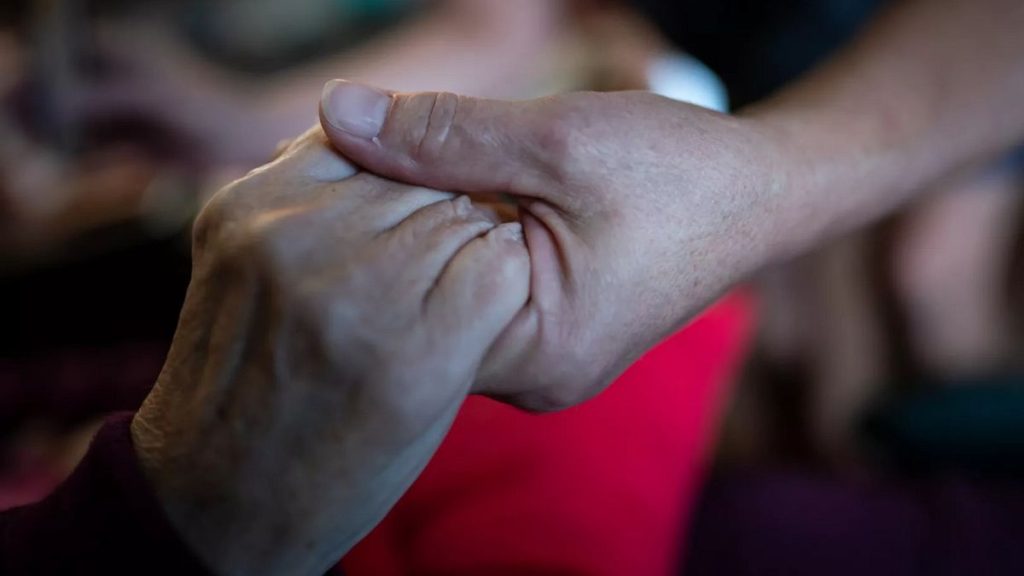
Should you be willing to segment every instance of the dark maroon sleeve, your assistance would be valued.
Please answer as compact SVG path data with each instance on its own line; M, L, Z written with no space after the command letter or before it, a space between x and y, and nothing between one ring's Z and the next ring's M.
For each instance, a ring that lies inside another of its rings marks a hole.
M129 430L132 414L120 414L110 419L96 436L87 455L69 479L42 502L0 514L0 574L13 576L24 575L89 574L106 575L210 575L178 536L165 516L137 462Z

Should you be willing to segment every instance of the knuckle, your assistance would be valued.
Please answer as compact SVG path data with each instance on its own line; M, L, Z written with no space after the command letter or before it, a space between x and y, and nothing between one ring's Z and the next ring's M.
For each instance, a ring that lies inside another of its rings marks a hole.
M426 123L413 149L413 160L422 164L432 164L442 159L453 138L456 127L455 122L459 109L462 104L462 97L448 92L439 92L431 94L425 94L417 97L429 99L429 103L424 103L424 108L428 107L429 111L426 115Z
M274 277L285 275L290 268L290 264L294 260L292 252L293 243L290 239L289 227L286 223L279 220L267 220L258 219L249 221L240 231L242 238L239 247L242 251L241 257L246 260L255 263L261 271Z
M412 243L428 242L432 244L446 244L451 238L464 236L470 229L483 231L484 227L492 225L486 214L473 205L467 197L458 197L440 201L421 210L408 219L408 222L400 226L398 230L402 239Z
M299 207L295 209L280 209L263 194L267 181L263 172L254 172L246 177L226 186L212 196L196 217L192 230L193 252L197 259L211 262L216 266L230 265L236 267L254 268L267 272L280 272L308 242L301 242L302 238L314 238L317 231L306 210Z
M244 224L234 224L230 230L223 231L206 247L206 259L214 268L239 270L256 269L262 269L259 256L261 251L259 239L249 230L249 226Z
M529 257L524 246L504 240L495 241L492 234L488 240L486 248L480 252L480 261L485 272L481 283L486 293L491 294L495 298L499 298L506 290L521 285L528 290L529 278Z
M436 226L457 221L464 218L469 215L470 211L463 196L454 198L447 199L440 202L438 208L438 212L435 216L436 220L429 224Z
M266 196L265 191L274 188L273 179L267 169L267 165L252 170L244 176L224 186L212 195L199 211L193 224L193 239L201 242L210 240L216 241L220 233L231 228L244 219L258 207L258 200Z
M226 230L230 228L233 223L237 221L240 215L239 205L237 197L239 193L239 181L226 186L214 194L201 209L193 222L192 235L193 248L198 252L202 252L217 244L221 240Z
M259 218L244 218L231 224L219 232L215 240L207 245L206 251L215 266L239 269L249 269L264 278L274 279L287 275L290 269L291 255L287 231L281 223L271 220L263 220Z

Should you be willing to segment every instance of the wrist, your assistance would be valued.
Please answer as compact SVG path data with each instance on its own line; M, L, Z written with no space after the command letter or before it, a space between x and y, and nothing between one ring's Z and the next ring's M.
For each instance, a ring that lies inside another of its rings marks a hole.
M921 143L927 140L923 121L916 117L907 118L884 106L857 102L851 104L836 97L828 98L820 95L815 87L799 86L741 111L740 116L762 133L774 151L779 172L778 206L780 234L783 239L780 257L792 256L808 249L820 241L872 222L915 196L941 173L933 154L921 154Z
M269 490L260 479L267 477L266 463L252 457L252 444L234 442L226 429L241 426L236 419L221 420L216 407L218 399L207 398L207 404L170 415L174 398L162 397L159 383L133 418L130 429L137 461L169 523L197 557L216 574L262 576L323 573L325 561L335 558L333 548L311 547L317 536L327 533L324 527L338 519L311 507L298 489L287 500L280 491Z
M773 118L743 112L734 116L744 132L749 143L747 158L742 164L744 168L736 187L750 192L741 195L746 198L749 242L743 249L752 259L742 272L748 275L773 262L791 257L807 248L823 225L819 214L812 214L813 184L809 179L811 158L803 151L798 134L792 133L792 127Z
M821 241L867 223L888 210L901 196L891 192L909 185L898 181L906 174L899 171L898 150L880 141L878 133L868 120L817 108L802 101L790 102L785 99L777 99L741 111L740 116L760 135L771 161L772 236L775 240L770 259L775 260L790 258L808 250Z
M223 481L231 477L218 467L217 459L193 446L186 445L170 431L159 396L159 385L132 420L131 434L137 460L170 524L198 558L216 574L272 574L289 572L281 569L286 530L282 530L280 540L253 545L253 536L261 522L268 522L273 508L252 500L238 497L246 488L240 481L244 476L235 477L229 488ZM227 460L231 456L224 455L219 460Z

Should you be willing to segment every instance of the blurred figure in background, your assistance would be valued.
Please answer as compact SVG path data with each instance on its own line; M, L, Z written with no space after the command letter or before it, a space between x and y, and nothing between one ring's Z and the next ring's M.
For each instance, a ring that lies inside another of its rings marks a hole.
M434 89L507 97L529 94L541 71L537 65L551 46L562 17L562 3L533 0L511 3L494 0L360 0L242 1L228 0L217 2L177 2L126 14L105 23L97 38L98 52L115 66L112 73L83 88L78 104L86 116L134 114L155 120L180 133L197 148L192 153L210 163L238 162L248 167L267 158L278 143L304 129L313 120L308 103L316 101L323 83L339 73L404 89Z
M11 130L6 174L33 173L9 187L8 214L23 224L5 228L17 253L36 252L44 245L59 246L93 227L137 218L152 208L152 198L193 194L268 158L278 143L308 126L324 79L343 76L403 90L449 90L473 95L512 97L535 95L556 88L648 88L653 64L671 50L670 43L633 14L614 6L583 14L560 2L444 1L258 1L154 3L104 18L90 46L101 66L85 76L67 105L89 125L145 124L167 145L158 155L137 146L113 146L92 158L64 158ZM772 395L797 381L809 383L803 398L784 402L782 415L798 412L803 429L785 421L764 434L776 405L760 401L755 418L738 409L729 449L735 459L775 462L809 458L846 468L861 461L855 422L883 380L931 374L983 374L1005 365L1010 339L1003 302L993 296L1008 269L1018 196L1015 164L951 183L949 195L909 214L898 238L873 251L875 234L854 237L771 275L763 284L763 353L784 382L757 382ZM689 439L635 461L643 463L683 449L692 454L673 467L651 466L646 500L674 509L656 518L661 542L682 535L664 526L687 515L680 495L668 496L673 481L693 491L694 462L702 461L722 391L693 382L724 382L745 339L746 307L734 302L713 318L663 349L646 368L624 377L630 390L655 379L663 384L629 396L610 397L590 410L588 426L549 418L550 425L527 424L485 400L472 399L466 426L457 425L451 444L393 516L352 558L352 573L381 573L388 558L399 572L448 563L460 548L473 547L482 562L516 561L530 551L464 544L479 516L452 521L451 511L504 499L527 528L543 513L529 510L528 500L542 491L513 481L482 500L451 500L449 509L423 510L423 503L476 480L459 462L477 462L477 474L519 462L518 471L535 466L537 485L571 484L572 471L538 465L544 438L580 434L575 443L550 443L578 473L630 465L626 454L656 437L627 417L607 438L599 432L631 405L641 414L662 398L663 413L645 419L650 426L690 418L702 432L684 432L668 424L659 431ZM792 80L844 42L873 12L876 2L688 3L638 2L667 35L720 73L734 106L744 106ZM159 338L173 323L143 330L153 349L115 351L100 371L118 371L119 358L148 356L131 384L89 383L126 407L140 399L161 359ZM181 268L182 253L161 245L161 256L138 254L132 265L110 262L106 269L128 269L153 280L135 289L166 283L165 306L173 315L185 280L166 271ZM627 553L609 564L608 558L626 547L650 555L652 547L571 533L580 555L594 554L588 571L614 573L636 560ZM877 286L863 279L880 266L886 267L890 294L906 317L907 343L888 344L890 312L870 305ZM565 57L554 81L538 70L565 56L564 35L571 14L588 25L590 55ZM615 436L628 447L582 466L575 451L591 443L612 443ZM553 532L609 522L608 516L588 520L576 510L551 521ZM465 443L483 430L526 437L530 425L540 432L529 440ZM709 375L680 359L701 349L701 335L711 343ZM12 381L47 380L47 370L11 362ZM889 355L908 348L923 369L904 371L905 359L890 363ZM44 294L24 287L56 283L49 275L10 292L37 300ZM612 477L624 501L644 489ZM133 290L96 288L112 301ZM613 493L602 484L575 502ZM718 342L710 325L734 330ZM162 272L143 272L160 260L172 263ZM71 442L66 460L73 464L81 442ZM665 395L683 385L690 386L690 397ZM696 413L678 411L686 402L703 405ZM83 373L81 357L73 357L71 372ZM778 369L799 366L799 379ZM650 480L660 474L662 485L652 490ZM77 274L98 274L94 263ZM73 192L54 183L71 179ZM83 300L67 302L68 309L84 307ZM41 226L37 214L54 214ZM83 317L85 325L109 320ZM57 397L81 398L64 389ZM651 565L668 566L672 560L663 558ZM36 351L54 343L44 338Z

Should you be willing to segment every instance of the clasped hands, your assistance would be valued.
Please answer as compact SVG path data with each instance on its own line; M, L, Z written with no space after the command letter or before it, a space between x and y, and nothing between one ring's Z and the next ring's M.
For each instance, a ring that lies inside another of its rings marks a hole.
M288 145L275 160L215 194L194 223L193 276L170 353L154 390L132 423L137 455L172 523L205 564L223 574L318 574L327 569L379 521L426 465L468 393L486 394L528 409L545 410L569 407L595 394L653 344L679 326L762 259L773 231L759 224L773 205L765 133L736 119L642 93L581 94L517 103L474 100L447 94L394 94L343 82L329 83L320 107L322 123ZM517 214L503 222L496 211L462 194L504 194L514 199Z

